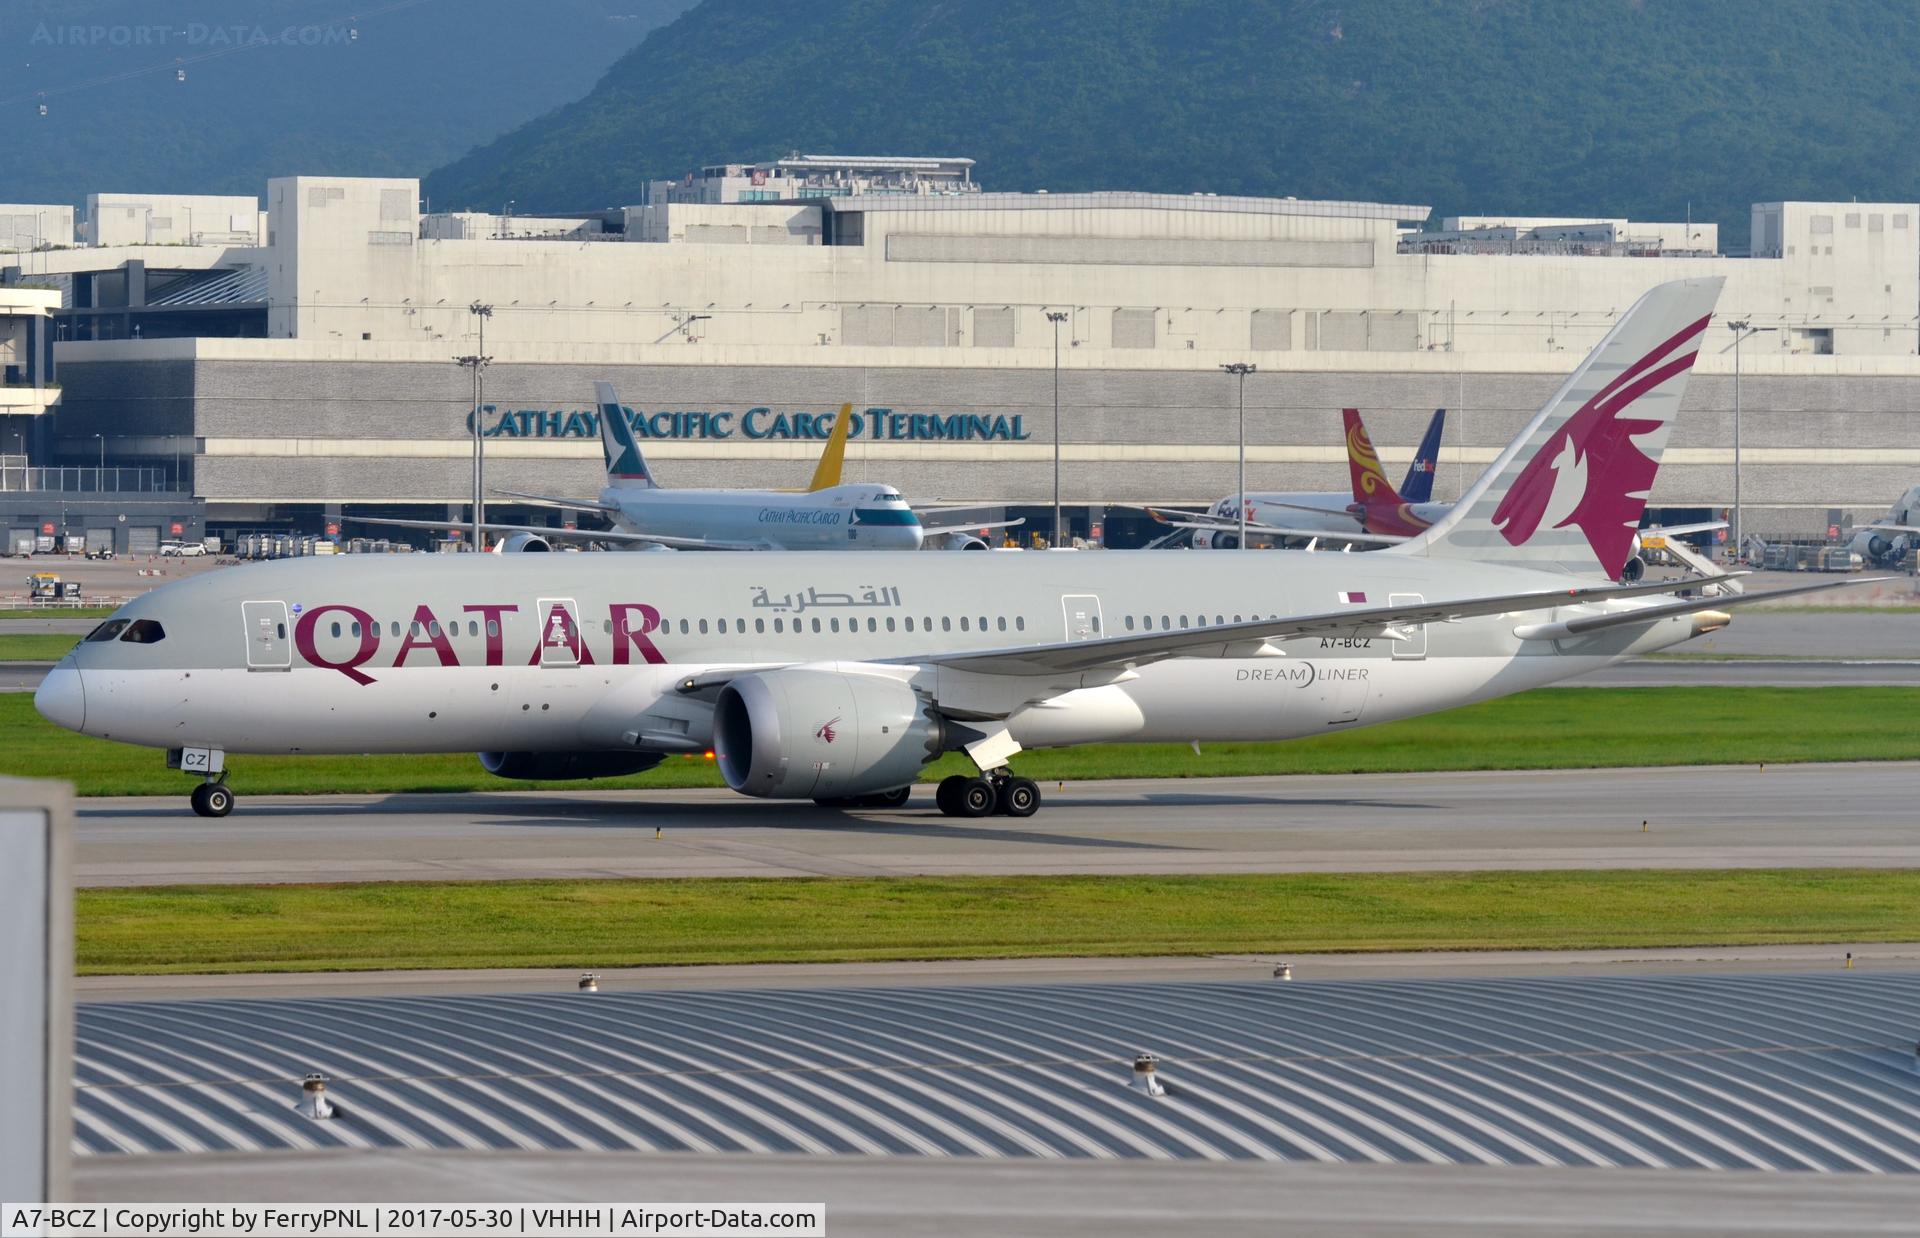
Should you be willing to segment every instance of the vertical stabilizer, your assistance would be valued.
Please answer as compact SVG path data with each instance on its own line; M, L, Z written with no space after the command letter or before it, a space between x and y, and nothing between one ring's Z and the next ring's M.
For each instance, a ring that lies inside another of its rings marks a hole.
M1443 435L1446 411L1443 407L1436 410L1421 441L1401 487L1401 496L1408 504L1419 504L1431 501L1439 449Z
M840 484L841 480L846 445L852 418L852 407L850 402L842 406L809 486L808 492L823 490Z
M1393 487L1384 472L1367 430L1357 409L1347 408L1342 411L1350 469L1352 494L1356 503L1369 507L1385 505L1395 507L1402 503L1402 497Z
M649 469L633 432L611 383L600 381L595 384L608 487L623 489L652 489L657 485Z
M1385 552L1465 559L1616 578L1633 550L1634 537L1723 281L1716 277L1668 282L1652 289L1630 308L1528 425L1447 514L1422 536Z

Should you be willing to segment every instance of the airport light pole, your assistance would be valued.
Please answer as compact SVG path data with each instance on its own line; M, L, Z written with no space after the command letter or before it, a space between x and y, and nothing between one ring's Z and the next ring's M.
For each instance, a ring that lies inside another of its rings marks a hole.
M1238 541L1235 549L1245 550L1247 543L1247 511L1245 467L1246 451L1244 404L1244 385L1246 376L1257 370L1257 365L1241 362L1222 364L1222 370L1238 377L1238 474L1236 501L1238 512Z
M1734 334L1732 349L1734 353L1733 414L1733 491L1732 536L1734 552L1734 561L1738 561L1743 552L1743 519L1741 479L1741 408L1740 391L1741 369L1741 343L1751 335L1776 329L1771 327L1753 327L1748 319L1727 321L1726 325Z
M1062 543L1061 468L1061 436L1059 382L1059 329L1068 316L1064 311L1046 311L1046 317L1053 326L1053 522L1052 545L1056 547Z
M476 353L454 358L457 364L471 369L473 374L471 428L473 446L472 473L471 544L474 551L483 550L484 498L484 435L482 421L483 393L483 371L492 359L484 353L484 333L486 321L493 315L493 305L476 302L469 305L469 313L477 320L479 339Z

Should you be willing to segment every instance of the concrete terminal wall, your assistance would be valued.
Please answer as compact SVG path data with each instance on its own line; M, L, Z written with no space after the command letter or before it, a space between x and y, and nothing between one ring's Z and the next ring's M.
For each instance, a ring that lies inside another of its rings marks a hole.
M248 503L459 503L469 492L466 373L447 363L184 359L165 361L66 362L62 436L149 434L145 455L164 460L175 436L193 436L196 491L214 505ZM858 410L1005 418L1009 437L982 441L905 441L873 436L871 419L848 451L848 476L893 482L915 499L1041 501L1051 493L1053 374L1050 369L538 364L498 363L486 376L490 421L526 409L531 422L592 410L592 381L610 378L633 410L731 414L724 439L649 439L646 449L669 486L801 486L820 447L816 438L748 437L738 423L753 408L763 430L782 412L830 413L850 399ZM1250 487L1343 490L1348 477L1338 410L1359 406L1388 464L1403 464L1435 406L1451 409L1436 494L1453 496L1512 438L1559 384L1558 373L1261 372L1246 382ZM1759 376L1742 378L1743 487L1755 531L1810 532L1824 527L1830 506L1875 515L1920 476L1920 375ZM1071 502L1201 502L1231 491L1234 482L1235 388L1218 372L1076 368L1060 373L1065 492ZM1654 493L1655 505L1718 507L1731 501L1732 379L1728 374L1696 374ZM488 438L490 485L562 494L592 495L601 483L599 442L579 420L571 437L501 434Z

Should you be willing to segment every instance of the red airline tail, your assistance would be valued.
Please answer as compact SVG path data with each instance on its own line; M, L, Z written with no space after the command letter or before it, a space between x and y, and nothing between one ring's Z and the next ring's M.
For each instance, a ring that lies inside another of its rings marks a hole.
M1356 503L1368 508L1381 507L1396 509L1402 505L1401 497L1384 473L1379 458L1357 409L1346 408L1343 413L1353 496Z

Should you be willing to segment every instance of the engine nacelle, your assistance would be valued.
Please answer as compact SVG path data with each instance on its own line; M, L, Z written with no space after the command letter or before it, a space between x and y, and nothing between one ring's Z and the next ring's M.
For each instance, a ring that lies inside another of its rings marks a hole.
M551 552L552 546L547 540L537 535L528 533L514 533L494 544L493 553L542 553Z
M958 551L980 551L990 549L989 543L979 536L961 533L946 534L944 549Z
M646 772L666 759L663 754L620 751L587 751L583 752L481 752L477 754L484 769L491 774L504 778L539 781L592 779L622 776Z
M910 785L923 766L945 750L944 723L912 686L891 678L822 670L792 669L754 673L734 679L719 694L714 713L714 752L723 777L731 789L755 797L797 799L861 795Z

